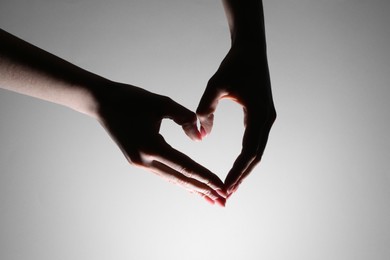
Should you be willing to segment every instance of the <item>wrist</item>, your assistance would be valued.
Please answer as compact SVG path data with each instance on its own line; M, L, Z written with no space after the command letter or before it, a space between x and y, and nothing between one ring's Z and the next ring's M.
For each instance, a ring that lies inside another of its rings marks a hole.
M235 37L237 38L232 38L231 49L233 52L238 53L244 57L251 57L254 59L262 60L267 58L267 54L266 45L265 41L251 37Z
M99 111L102 97L104 96L105 90L107 86L112 85L111 81L102 77L94 75L92 79L90 79L88 83L76 86L74 90L73 101L69 105L72 109L96 119L99 118Z
M231 36L232 46L237 45L243 45L256 48L265 49L266 45L266 41L264 23L264 18L262 2L261 0L223 0L225 11L228 21Z
M231 40L232 46L237 45L242 45L251 48L261 48L265 49L266 45L265 29L263 23L261 19L255 19L259 17L253 15L253 16L248 18L246 17L237 17L234 23L230 25Z

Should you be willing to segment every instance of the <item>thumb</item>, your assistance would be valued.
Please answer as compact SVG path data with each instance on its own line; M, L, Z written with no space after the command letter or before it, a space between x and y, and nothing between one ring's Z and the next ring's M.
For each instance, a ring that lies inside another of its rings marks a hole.
M182 127L187 136L188 136L193 140L198 141L202 138L197 126L197 117L195 113L171 99L169 99L169 103L166 107L166 116Z
M201 126L201 133L203 138L210 133L212 129L213 125L214 117L214 113L217 107L220 98L224 95L224 91L222 91L215 83L211 78L202 96L196 112L200 122Z

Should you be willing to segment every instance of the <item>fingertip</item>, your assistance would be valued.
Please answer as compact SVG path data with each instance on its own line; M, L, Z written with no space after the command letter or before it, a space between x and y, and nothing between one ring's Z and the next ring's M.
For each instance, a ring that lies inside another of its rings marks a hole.
M185 124L187 125L183 125L182 127L187 136L190 137L191 140L196 141L201 141L202 139L202 134L198 129L196 124Z
M189 137L194 141L198 142L202 141L202 137L203 139L201 132L197 129L195 128L193 131L191 136Z
M209 197L205 196L203 197L209 204L214 205L215 203L215 201Z
M200 127L200 132L201 138L205 138L207 135L207 133L203 126Z
M223 207L225 207L226 203L226 199L224 198L219 198L214 201L220 206Z
M226 178L225 179L224 183L226 188L226 192L229 194L231 192L232 188L237 181L238 177L236 177L236 174L233 174L231 169Z
M218 195L222 196L223 198L227 198L228 194L225 190L219 189L214 190L218 193Z
M239 186L239 184L234 184L232 185L228 188L228 189L227 193L229 194L228 197L229 197L234 193L236 192Z
M203 137L201 133L202 132L197 131L196 138L193 140L198 141L202 141Z
M207 115L198 115L198 116L200 123L200 132L203 138L210 134L211 131L213 127L214 115L215 114L209 114Z

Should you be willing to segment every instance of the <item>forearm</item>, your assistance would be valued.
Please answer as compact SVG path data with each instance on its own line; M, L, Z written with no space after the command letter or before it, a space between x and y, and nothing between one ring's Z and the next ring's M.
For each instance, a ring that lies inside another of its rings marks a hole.
M41 99L69 107L77 111L87 114L94 117L97 109L94 97L93 89L101 86L105 79L82 69L58 57L28 43L0 29L0 87L9 90Z
M262 0L222 0L227 18L231 34L232 44L245 42L246 43L251 43L255 44L261 48L265 51L266 47L265 35L263 7Z

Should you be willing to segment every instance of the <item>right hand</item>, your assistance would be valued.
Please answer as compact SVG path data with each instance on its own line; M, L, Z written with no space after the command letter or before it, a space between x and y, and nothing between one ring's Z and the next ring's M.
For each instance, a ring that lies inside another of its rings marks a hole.
M210 79L198 106L197 113L201 123L201 129L202 137L210 133L213 125L214 112L220 99L225 98L231 99L239 104L243 107L245 131L242 142L242 149L227 176L225 181L225 185L229 196L236 191L238 187L260 161L267 143L269 133L276 116L274 105L271 92L271 87L267 59L264 51L260 48L261 44L254 44L251 42L236 42L232 47L215 74Z

